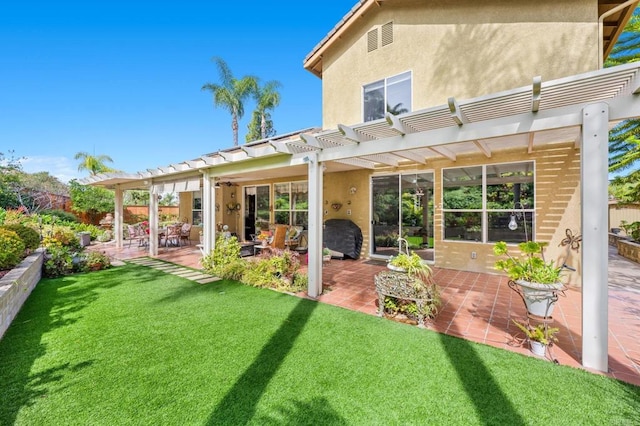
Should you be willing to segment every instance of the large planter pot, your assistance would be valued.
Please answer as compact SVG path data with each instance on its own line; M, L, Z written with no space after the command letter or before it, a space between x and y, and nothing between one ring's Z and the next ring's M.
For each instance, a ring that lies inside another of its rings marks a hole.
M555 303L558 299L558 292L563 290L564 286L562 283L544 284L520 280L514 282L521 288L521 294L524 300L528 313L540 317L551 317Z
M397 272L406 272L406 269L398 266L393 265L389 263L387 263L387 268L390 270Z
M547 346L542 343L538 341L536 341L530 340L530 344L531 352L535 355L541 357L545 357L546 355L546 350Z

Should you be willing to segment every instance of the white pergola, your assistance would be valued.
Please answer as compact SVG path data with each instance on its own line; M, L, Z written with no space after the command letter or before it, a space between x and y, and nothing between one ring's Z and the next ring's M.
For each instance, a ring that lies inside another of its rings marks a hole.
M396 116L389 115L384 119L351 126L339 125L337 129L288 135L222 151L193 160L125 177L121 175L99 175L88 179L83 183L110 186L116 189L116 229L121 229L122 189L143 182L154 193L162 182L177 182L203 176L204 250L213 249L215 233L214 187L216 178L232 174L248 176L258 173L263 176L274 170L291 170L291 176L306 166L309 188L309 296L316 297L322 293L322 250L323 172L341 167L373 169L410 164L427 164L437 157L455 161L458 155L476 152L488 157L499 150L521 146L531 153L543 145L571 140L581 152L582 260L582 363L586 367L602 371L608 370L608 274L608 193L608 131L612 123L640 116L640 64L629 64L545 82L537 76L529 86L462 101L450 98L446 104ZM157 253L157 200L151 197L150 215L151 231L150 254ZM116 239L121 246L121 234Z

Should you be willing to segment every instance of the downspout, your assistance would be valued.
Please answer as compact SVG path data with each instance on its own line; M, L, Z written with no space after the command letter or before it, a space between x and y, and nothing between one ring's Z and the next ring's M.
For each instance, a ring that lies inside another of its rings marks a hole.
M617 6L612 9L605 12L599 17L598 22L598 30L599 34L598 41L599 65L599 69L602 69L604 64L604 44L603 39L604 33L603 27L604 19L614 14L623 9L632 5L632 4L637 2L637 0L627 0L627 1Z

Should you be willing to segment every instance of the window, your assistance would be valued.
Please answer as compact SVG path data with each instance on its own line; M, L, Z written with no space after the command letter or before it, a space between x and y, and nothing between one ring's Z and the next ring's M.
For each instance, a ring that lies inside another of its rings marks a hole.
M410 112L412 103L411 92L411 72L409 71L404 73L371 83L363 86L363 102L364 122L385 118L385 111L395 115Z
M202 196L201 191L192 191L192 226L202 226Z
M460 240L486 242L506 241L516 243L533 239L535 205L534 204L534 162L529 162L501 164L445 169L443 173L443 202L444 240Z
M308 183L305 181L298 181L300 182L280 183L274 184L274 209L275 223L280 224L295 225L302 226L308 230Z

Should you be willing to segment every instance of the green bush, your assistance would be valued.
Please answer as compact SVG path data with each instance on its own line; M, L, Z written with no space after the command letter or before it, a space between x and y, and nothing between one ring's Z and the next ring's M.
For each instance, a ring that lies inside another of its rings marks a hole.
M224 236L220 236L216 242L215 248L212 253L203 257L201 262L204 270L207 272L222 278L229 279L239 279L224 275L231 274L239 269L238 265L228 266L229 265L241 261L240 256L240 246L236 237L225 238Z
M40 244L40 237L39 232L25 225L12 224L3 226L0 228L14 231L21 238L24 244L26 249L35 250Z
M77 232L89 232L91 235L91 240L95 240L104 233L104 230L96 225L83 223L77 223L71 227Z
M48 247L43 266L43 275L46 277L57 277L71 274L74 270L74 266L73 259L75 252L69 247L53 245Z
M43 222L48 224L53 223L55 217L55 222L59 222L76 223L80 220L72 213L61 210L49 210L41 213L43 217Z
M78 269L83 272L96 271L109 268L111 264L109 256L104 253L91 251L87 251L84 255L79 264Z
M299 272L300 265L298 253L287 250L272 250L252 261L250 261L245 273L242 277L242 282L257 287L265 287L283 291L298 291L302 289L306 286L308 280L307 276Z
M0 229L0 270L12 268L21 262L24 257L25 251L25 244L16 232L6 229Z
M74 231L68 226L54 226L49 230L45 231L45 235L42 243L44 247L48 248L54 246L59 246L68 247L72 249L79 249L80 245L79 240Z

